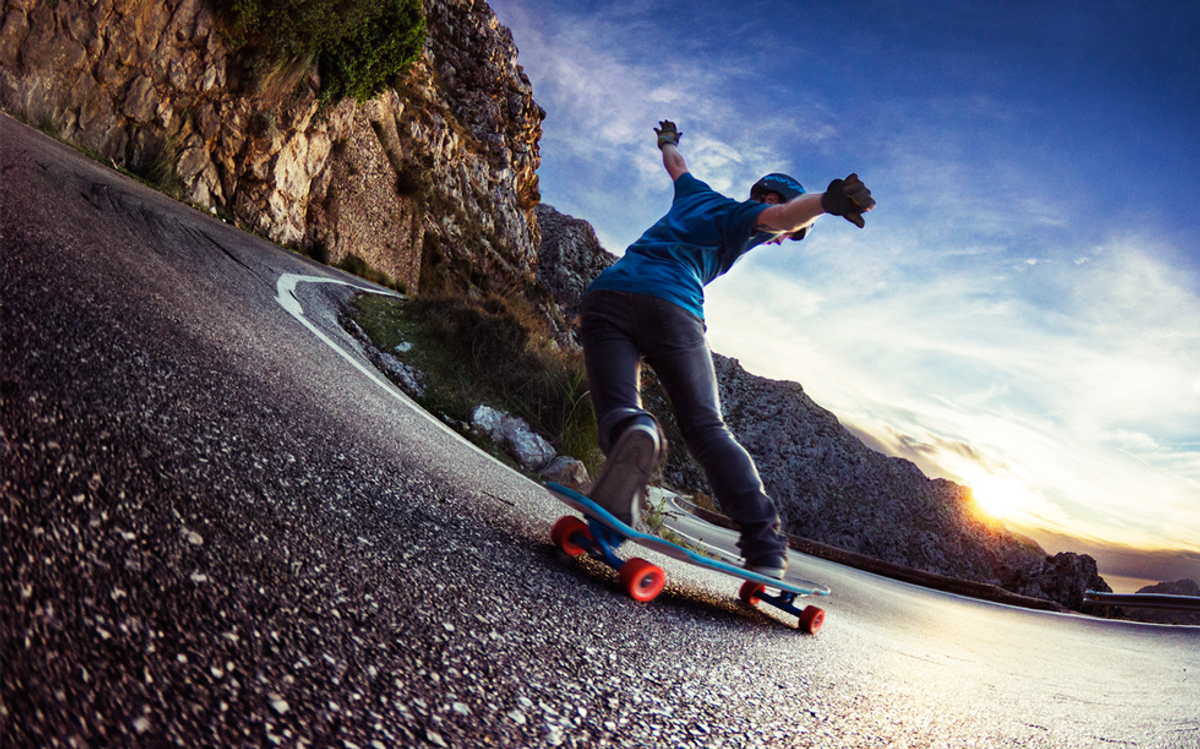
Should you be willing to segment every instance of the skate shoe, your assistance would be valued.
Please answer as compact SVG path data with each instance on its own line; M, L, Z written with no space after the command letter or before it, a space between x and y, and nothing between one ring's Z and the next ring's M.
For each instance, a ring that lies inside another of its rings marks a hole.
M752 560L747 560L744 564L744 568L748 571L778 580L783 580L788 567L788 558L786 552L779 552L758 557Z
M634 424L623 432L610 453L588 495L591 499L627 525L637 528L640 518L640 495L648 484L654 469L661 457L664 443L656 424Z

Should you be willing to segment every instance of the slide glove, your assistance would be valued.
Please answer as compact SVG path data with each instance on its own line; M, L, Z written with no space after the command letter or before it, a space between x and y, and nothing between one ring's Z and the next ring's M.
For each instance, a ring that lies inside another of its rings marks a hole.
M678 146L682 133L677 131L675 123L665 120L659 122L659 128L654 128L658 137L657 144L660 149L665 145L669 143Z
M866 226L862 214L873 209L876 204L869 190L857 175L852 173L844 180L836 179L831 182L821 199L822 209L829 214L843 217L860 228Z

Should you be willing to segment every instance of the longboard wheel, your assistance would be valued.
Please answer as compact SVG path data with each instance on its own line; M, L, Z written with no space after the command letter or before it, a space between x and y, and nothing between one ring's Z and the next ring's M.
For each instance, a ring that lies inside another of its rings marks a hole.
M739 598L745 603L752 606L759 602L759 595L766 591L765 585L752 581L746 581L741 587L739 594Z
M623 589L634 599L643 602L649 602L659 595L665 585L665 574L662 569L641 558L632 558L623 563L619 570L619 577Z
M574 516L564 516L556 522L551 531L551 538L554 544L562 551L571 556L579 556L586 553L586 549L571 539L576 533L588 541L592 541L592 535L586 522Z
M825 616L824 610L814 606L808 606L802 612L799 618L798 629L809 634L816 634L823 624Z

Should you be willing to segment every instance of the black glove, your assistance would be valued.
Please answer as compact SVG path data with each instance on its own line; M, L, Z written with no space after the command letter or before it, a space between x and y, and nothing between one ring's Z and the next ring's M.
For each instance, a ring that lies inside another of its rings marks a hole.
M658 138L657 144L660 149L665 145L669 143L677 146L681 137L682 133L677 131L675 123L665 120L659 122L659 128L654 128Z
M856 174L852 173L844 180L836 179L831 182L821 199L821 206L826 213L842 217L861 228L866 226L862 214L874 208L876 203L868 189Z

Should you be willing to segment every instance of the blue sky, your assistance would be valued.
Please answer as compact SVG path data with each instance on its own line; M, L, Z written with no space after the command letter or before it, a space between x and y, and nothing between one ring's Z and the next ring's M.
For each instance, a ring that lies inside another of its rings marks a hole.
M677 121L691 171L717 189L742 198L760 174L784 170L815 191L855 170L879 199L863 230L826 216L804 242L759 248L707 290L710 343L756 374L801 382L812 397L879 449L914 460L927 473L973 486L981 503L1052 550L1089 551L1109 577L1200 577L1200 65L1200 5L1193 3L995 3L585 2L494 0L490 6L512 31L539 104L546 109L540 174L543 202L592 223L605 247L617 255L668 208L672 193L651 130L660 118Z

